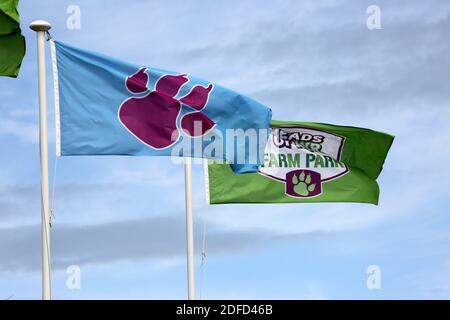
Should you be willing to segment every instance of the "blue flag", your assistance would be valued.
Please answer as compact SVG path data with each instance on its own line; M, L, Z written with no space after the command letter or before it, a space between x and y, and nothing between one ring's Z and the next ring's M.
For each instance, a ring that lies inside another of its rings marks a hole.
M57 132L57 154L62 156L79 155L182 156L224 160L233 164L235 172L254 172L261 162L271 119L271 110L252 99L220 86L188 75L123 62L101 54L87 51L58 42L51 41L51 45L55 91L56 126ZM252 140L253 132L257 133L256 140Z

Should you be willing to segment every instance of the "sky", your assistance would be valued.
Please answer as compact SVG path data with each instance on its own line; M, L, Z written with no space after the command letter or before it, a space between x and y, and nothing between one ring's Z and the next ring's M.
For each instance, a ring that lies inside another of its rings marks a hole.
M154 1L138 0L128 1L46 0L42 1L20 1L21 27L27 42L27 51L18 79L0 77L0 299L41 299L40 197L36 47L35 34L27 27L31 21L44 19L52 23L51 36L65 43L106 54L133 63L192 74L252 97L272 108L274 119L318 122L364 127L392 134L396 137L378 181L381 191L379 205L338 203L267 205L207 205L205 201L203 165L195 164L193 170L193 198L196 246L196 295L205 299L450 299L450 147L450 85L450 3L446 1L346 1L340 0L284 1ZM52 294L54 299L183 299L187 298L184 195L184 167L162 157L71 157L58 159L55 171L54 120L49 53L47 49L47 68L49 113L50 183L54 185L52 237ZM369 29L367 8L372 4L380 8L381 29ZM78 5L81 15L79 30L67 28L69 5ZM80 267L80 289L67 286L69 266ZM374 289L367 285L369 266L378 267L380 287ZM200 269L200 251L203 231L206 237L206 259L202 273Z

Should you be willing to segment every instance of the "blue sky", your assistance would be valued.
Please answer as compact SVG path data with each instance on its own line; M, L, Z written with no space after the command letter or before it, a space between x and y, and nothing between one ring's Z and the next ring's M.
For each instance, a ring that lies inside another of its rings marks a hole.
M255 98L272 108L274 119L322 122L367 127L397 136L379 180L381 194L379 206L356 204L243 205L206 206L202 165L194 165L194 202L197 284L200 277L199 251L202 226L206 220L206 263L203 275L202 296L211 299L245 298L252 299L450 299L450 194L449 143L450 133L450 57L449 53L450 5L445 1L234 1L65 1L47 0L43 1L21 1L19 6L23 32L27 40L27 53L18 79L0 78L0 245L0 299L40 299L40 224L38 118L35 36L28 28L29 23L40 18L51 21L53 38L73 45L111 55L130 62L193 74ZM182 299L186 297L183 166L172 164L169 158L131 157L75 157L59 159L56 181L52 236L53 274L53 298L60 299ZM373 3L381 8L381 30L367 30L367 7ZM66 286L68 265L81 266L81 290L69 290ZM366 285L368 265L378 265L381 270L381 290L369 290ZM68 30L66 8L73 4L81 8L81 30ZM53 111L50 102L50 150L54 150ZM50 68L48 64L48 100L52 101ZM53 172L54 157L52 152L49 170Z

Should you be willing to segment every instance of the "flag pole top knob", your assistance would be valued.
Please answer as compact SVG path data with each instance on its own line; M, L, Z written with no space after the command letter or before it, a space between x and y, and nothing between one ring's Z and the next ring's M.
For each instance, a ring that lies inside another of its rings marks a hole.
M48 31L51 27L51 25L49 22L41 20L39 20L32 22L29 27L31 28L30 29L36 32L40 32L40 31L44 32Z

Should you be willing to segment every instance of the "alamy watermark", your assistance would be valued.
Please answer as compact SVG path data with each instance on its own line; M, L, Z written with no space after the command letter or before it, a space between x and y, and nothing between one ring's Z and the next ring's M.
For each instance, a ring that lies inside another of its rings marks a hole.
M366 272L369 276L368 276L366 281L366 285L369 290L380 290L381 288L381 268L377 265L371 265L367 267Z
M71 265L67 267L66 272L68 275L66 282L66 287L70 290L80 290L81 288L81 268L77 265Z
M220 130L216 127L202 135L202 121L194 121L193 135L185 136L178 143L174 145L171 151L171 159L174 164L180 164L184 163L183 157L194 157L194 163L203 163L203 158L212 159L219 163L225 161L231 164L257 164L261 162L264 153L264 149L269 133L269 129L230 129ZM175 131L172 134L172 140L177 139L179 133Z
M67 18L66 23L66 27L70 30L77 30L81 29L81 10L80 6L76 5L69 5L66 10L66 12L69 16Z
M366 21L366 25L369 30L377 30L381 29L381 10L379 6L375 5L371 5L367 7L366 12L369 16L368 16Z

